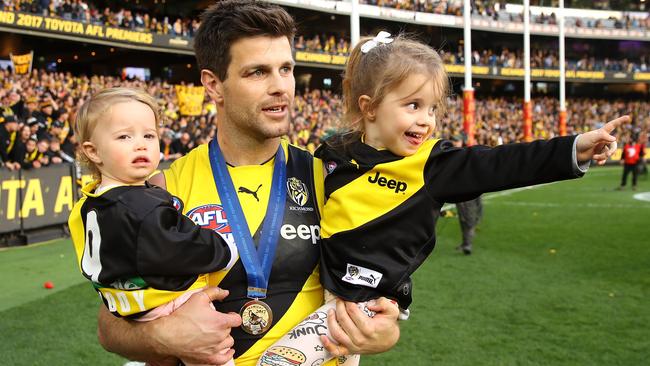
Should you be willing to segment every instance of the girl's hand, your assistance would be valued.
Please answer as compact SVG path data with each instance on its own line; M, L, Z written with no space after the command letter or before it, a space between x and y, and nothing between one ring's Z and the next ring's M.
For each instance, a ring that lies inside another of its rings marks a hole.
M584 133L578 136L578 140L576 144L577 163L583 163L591 160L595 160L597 164L602 165L615 153L617 148L616 141L616 137L611 134L619 125L630 122L630 116L622 116L605 124L602 128Z

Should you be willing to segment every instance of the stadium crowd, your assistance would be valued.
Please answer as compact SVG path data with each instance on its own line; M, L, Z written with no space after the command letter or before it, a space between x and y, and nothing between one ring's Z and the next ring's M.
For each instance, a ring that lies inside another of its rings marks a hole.
M3 69L0 73L0 113L0 164L9 169L29 169L74 161L76 142L71 123L75 118L78 107L94 93L106 87L121 86L142 88L155 97L161 106L164 121L159 130L162 160L172 160L181 156L196 146L210 140L215 134L216 109L205 97L200 116L186 116L181 114L176 90L173 85L163 81L124 80L107 76L74 76L68 73L51 73L36 69L29 75L14 75ZM296 93L289 137L291 142L313 151L321 141L336 130L342 111L341 96L329 90L314 90L304 89ZM523 123L522 101L516 98L491 97L476 100L476 139L478 143L491 146L523 140ZM569 100L567 115L569 135L598 127L600 123L628 113L633 116L634 125L624 127L631 132L647 131L650 126L650 103L646 101L618 101L587 99ZM550 138L558 134L558 101L551 98L534 99L533 116L533 132L535 138ZM462 98L451 96L448 101L446 112L437 127L436 136L450 138L462 135Z
M569 56L565 62L567 70L608 71L639 72L646 72L650 69L646 55L642 55L637 59L632 59L624 58L621 60L615 60L607 58L599 59L593 56L586 54L576 60ZM472 65L493 66L516 68L523 68L523 48L511 49L504 47L499 50L493 49L474 49L472 53ZM532 46L531 49L531 68L555 69L559 69L559 57L557 49L547 49ZM458 46L455 51L440 50L441 56L446 64L464 64L464 51L462 46Z
M150 10L144 9L136 3L130 4L124 4L117 9L102 7L88 0L4 0L2 4L3 11L20 11L101 25L118 27L135 30L186 37L193 37L201 22L196 16L176 17L171 17L167 14L152 14ZM360 3L404 10L462 16L463 6L463 0L360 0ZM567 17L565 23L568 27L628 29L650 29L650 14L644 18L634 17L627 14L618 18L598 19L575 17ZM472 12L475 16L512 22L523 22L523 14L516 14L505 11L507 1L501 0L472 0ZM539 24L557 24L555 12L548 14L531 15L531 22Z
M463 0L360 0L360 3L403 10L459 16L463 16ZM565 23L568 27L591 28L634 29L650 29L650 15L644 18L634 17L627 14L618 18L597 19L574 17L565 17ZM472 0L472 15L498 20L512 22L523 22L523 13L516 14L505 10L507 1L501 0ZM538 24L557 24L556 14L552 12L548 14L531 15L531 22Z

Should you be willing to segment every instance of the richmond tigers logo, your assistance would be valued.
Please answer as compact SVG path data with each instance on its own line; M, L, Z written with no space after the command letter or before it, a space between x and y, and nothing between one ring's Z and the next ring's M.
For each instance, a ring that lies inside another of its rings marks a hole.
M302 182L298 178L292 177L287 180L287 192L293 201L300 206L304 206L308 199L308 195L307 186Z

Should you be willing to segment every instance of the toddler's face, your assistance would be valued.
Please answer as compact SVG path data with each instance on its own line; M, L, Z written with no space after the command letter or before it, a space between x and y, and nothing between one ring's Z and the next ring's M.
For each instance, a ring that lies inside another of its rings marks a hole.
M102 176L102 184L142 184L152 174L159 164L160 156L159 144L154 113L148 105L135 101L116 103L109 109L108 116L99 122L92 134L90 141L95 147L96 155L99 161L98 166Z

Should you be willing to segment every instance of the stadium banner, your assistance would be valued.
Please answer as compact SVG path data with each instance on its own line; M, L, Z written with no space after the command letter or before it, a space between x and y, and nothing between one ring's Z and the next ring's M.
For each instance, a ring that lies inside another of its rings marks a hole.
M6 169L0 169L0 233L5 233L20 230L21 224L21 219L17 213L19 210L19 204L22 200L22 191L20 187L20 175L21 171L10 171Z
M205 94L204 86L179 85L175 85L175 88L178 100L179 107L181 115L188 116L197 116L201 115L202 111Z
M46 36L53 34L59 34L77 38L81 38L91 40L98 40L128 44L137 44L137 45L186 50L188 52L192 50L192 46L189 40L182 38L136 30L105 26L103 25L72 20L68 20L20 12L0 11L0 27L5 27Z
M58 224L62 224L66 222L75 200L73 186L72 170L74 166L69 164L58 164L46 168L30 170L21 170L17 172L7 172L3 170L0 174L2 181L0 193L0 233L38 228Z
M330 54L313 52L301 51L296 51L294 54L294 58L296 62L300 62L320 64L331 65L343 66L346 64L348 56L344 55L334 55Z
M33 61L33 57L34 53L33 51L29 52L29 53L21 55L15 55L12 53L10 53L10 59L12 64L13 74L24 75L31 73Z

